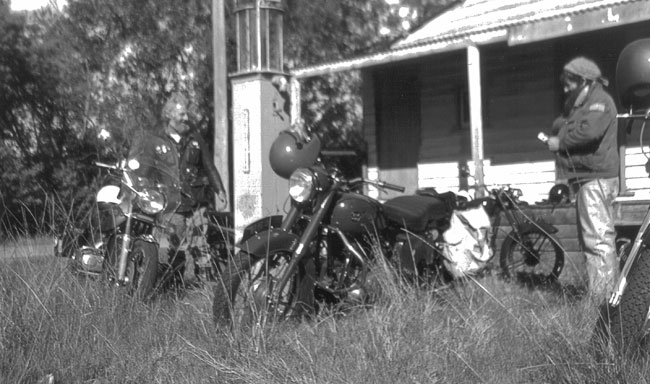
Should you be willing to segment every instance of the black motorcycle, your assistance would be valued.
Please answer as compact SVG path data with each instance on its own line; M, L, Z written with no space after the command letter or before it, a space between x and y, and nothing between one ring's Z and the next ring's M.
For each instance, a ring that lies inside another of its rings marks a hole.
M112 164L94 162L96 166L109 171L95 197L93 208L83 223L71 223L55 238L54 255L61 257L70 257L69 267L75 274L93 277L102 277L114 284L123 287L129 295L143 299L150 297L156 288L173 283L179 275L177 269L181 267L182 261L175 268L173 263L159 264L159 243L153 232L157 228L164 229L163 214L176 208L177 204L169 196L180 195L180 191L139 176L137 170L144 165L133 159L125 159ZM223 269L228 256L232 251L232 239L233 233L228 215L206 210L200 220L192 220L188 228L189 235L179 247L186 257L193 257L197 275L205 281L215 281ZM156 164L147 164L150 168Z
M397 196L382 203L363 194L363 188L369 186L403 192L403 187L377 180L344 177L338 169L323 162L328 153L320 150L320 142L317 137L294 131L281 132L272 147L270 159L272 167L278 175L289 179L290 208L287 215L266 217L248 226L238 244L239 251L229 262L221 283L216 285L213 306L214 321L254 322L313 314L322 304L339 303L365 303L371 294L373 267L385 260L402 277L410 281L435 285L448 283L466 274L477 273L486 266L492 256L489 239L489 219L481 201L476 207L460 206L468 201L452 192L438 193L434 190L423 190L414 195ZM468 246L462 241L465 235L455 236L460 241L452 243L445 237L453 223L454 212L475 209L474 214L483 216L484 225L464 227L471 238ZM450 250L455 246L462 259L454 260ZM513 249L522 236L510 240ZM535 251L529 251L530 259L534 259ZM560 273L557 267L552 272Z
M609 302L602 306L595 330L593 341L600 344L603 340L614 346L618 352L637 353L647 345L648 339L650 308L650 210L648 210L633 242L622 242L619 252L622 266L619 278ZM646 124L650 119L650 39L642 39L631 43L623 49L618 59L616 71L617 87L622 105L630 111L617 117L628 120L627 130L630 134L632 122L642 121L641 136ZM650 156L645 170L650 174Z
M96 194L97 214L93 220L77 233L69 231L55 241L55 256L70 256L70 267L73 272L91 276L106 276L108 280L124 287L129 294L141 298L149 297L152 293L158 276L158 244L153 235L154 229L160 225L161 215L167 206L167 201L162 186L153 184L136 176L132 169L138 166L123 160L113 164L95 162L96 166L110 170L111 174L105 178L105 183Z

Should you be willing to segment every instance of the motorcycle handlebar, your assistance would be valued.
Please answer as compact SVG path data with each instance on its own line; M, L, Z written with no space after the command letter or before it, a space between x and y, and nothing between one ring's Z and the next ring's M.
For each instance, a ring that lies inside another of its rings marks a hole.
M405 191L405 187L389 183L381 181L377 181L376 183L379 187L396 191L400 192L404 192Z
M389 189L400 192L405 192L405 187L389 183L379 180L368 180L361 178L355 178L348 181L348 185L354 189L362 184L367 184L375 186L382 189Z
M348 181L348 184L353 187L358 186L362 184L366 184L373 185L379 188L392 190L400 192L405 192L405 187L398 185L393 184L379 180L368 180L361 178L356 178Z
M95 160L94 165L100 167L111 169L115 169L114 170L118 169L118 166L114 164L109 164L96 161Z
M350 150L321 150L321 155L325 156L334 157L355 156L358 154L354 151Z

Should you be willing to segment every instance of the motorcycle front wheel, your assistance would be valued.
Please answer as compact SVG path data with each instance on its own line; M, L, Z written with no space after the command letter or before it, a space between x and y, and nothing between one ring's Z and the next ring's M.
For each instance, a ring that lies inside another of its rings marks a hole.
M520 237L513 231L503 241L500 253L500 266L504 277L511 278L527 282L537 282L542 283L556 281L560 274L564 265L564 252L557 239L536 227L533 227L519 232Z
M152 295L157 278L158 266L158 248L155 244L138 239L132 243L132 250L128 256L124 282L121 284L128 294L139 299L147 299ZM116 281L119 261L120 243L116 237L112 237L109 242L107 253L107 269L109 273L109 277L112 281Z
M634 262L627 278L627 286L621 298L619 305L614 307L606 303L601 307L599 316L594 333L595 337L613 346L617 352L636 352L648 333L650 309L650 250L644 249Z
M277 296L277 300L273 300L272 297L281 277L289 265L291 254L287 252L277 252L258 260L252 260L250 255L244 252L240 252L229 261L225 272L214 287L213 315L216 323L230 321L233 326L247 326L255 324L261 325L269 319L278 320L292 316L295 312L298 284L298 272L294 272L286 285Z

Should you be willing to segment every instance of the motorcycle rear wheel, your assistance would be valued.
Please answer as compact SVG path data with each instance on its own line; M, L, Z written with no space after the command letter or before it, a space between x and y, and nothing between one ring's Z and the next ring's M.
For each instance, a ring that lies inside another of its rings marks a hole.
M519 240L515 232L511 232L503 241L500 252L500 266L504 277L513 278L527 282L536 282L541 283L557 281L564 265L564 252L558 241L551 235L535 227L531 227L520 232L521 238Z
M226 322L230 321L233 326L249 326L255 324L262 325L268 320L280 320L294 315L297 295L298 279L297 270L293 274L275 302L271 298L279 280L289 264L291 255L289 252L277 252L258 260L252 260L250 255L244 252L239 252L235 257L231 258L221 280L216 283L214 290L213 313L215 323Z
M613 346L617 352L630 353L635 353L643 343L644 338L648 334L650 307L650 249L644 249L634 262L628 276L628 284L617 307L613 307L607 303L600 307L600 315L596 324L594 335L597 340L601 340Z
M158 247L154 244L139 239L135 239L132 245L132 250L128 256L125 279L123 286L127 294L135 298L143 300L148 299L153 293L157 278L158 266ZM116 282L119 260L118 260L120 249L116 237L112 237L109 242L107 253L107 271L111 280Z

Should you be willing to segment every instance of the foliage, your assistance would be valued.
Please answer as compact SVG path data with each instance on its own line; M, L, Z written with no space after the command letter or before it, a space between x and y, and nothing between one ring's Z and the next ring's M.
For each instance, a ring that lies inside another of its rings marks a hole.
M407 34L401 23L404 19L398 14L401 6L410 9L407 19L416 25L444 8L451 0L403 0L393 5L383 1L365 0L346 0L326 2L310 2L298 0L287 0L285 51L286 63L289 68L293 68L335 61L388 49L393 42ZM304 79L301 85L302 117L309 126L320 135L325 147L329 149L354 149L358 154L355 158L343 159L341 168L352 176L360 176L360 165L365 161L366 149L361 130L363 115L361 93L362 80L358 71L347 71ZM390 31L384 34L383 30Z
M20 213L26 211L43 212L43 204L47 194L59 190L73 198L75 192L65 184L71 180L57 178L62 168L67 168L65 159L72 158L86 147L81 134L75 130L79 98L66 92L70 86L64 77L68 71L75 71L74 61L58 54L61 46L47 35L53 15L45 12L33 16L41 22L32 23L27 15L0 11L0 133L1 143L0 156L5 166L0 177L0 218L3 224L0 228L1 235L9 224L16 225L15 217L20 216L23 229L33 226L34 222ZM71 169L73 178L84 178L83 168ZM2 6L6 7L7 3L3 1Z
M8 0L0 1L0 157L5 165L0 176L0 234L13 231L28 231L36 226L34 221L19 219L24 211L44 213L46 200L55 192L60 200L78 205L87 198L88 188L97 173L91 165L91 160L105 157L107 153L122 150L139 130L157 130L162 104L173 90L186 90L195 102L192 119L208 135L213 124L213 116L211 0L190 0L181 2L170 0L69 0L63 12L48 7L36 12L10 13ZM285 25L285 56L287 69L345 58L387 48L391 42L405 34L398 11L401 3L411 7L410 20L414 21L446 1L402 0L397 6L374 0L348 0L321 2L286 0ZM355 148L361 156L349 162L359 165L363 162L364 147L361 131L362 111L360 93L361 81L359 73L353 71L306 79L302 86L303 118L320 134L327 148ZM225 0L228 68L234 68L233 0ZM101 128L111 131L116 139L110 148L97 142L96 135ZM391 33L381 34L382 28L387 28Z

